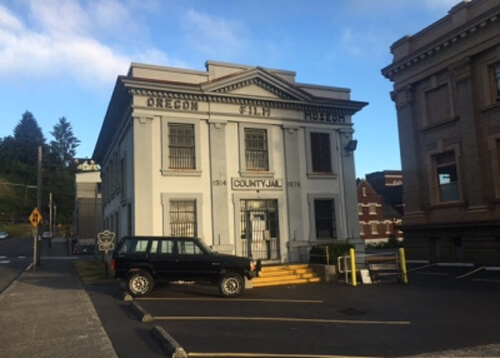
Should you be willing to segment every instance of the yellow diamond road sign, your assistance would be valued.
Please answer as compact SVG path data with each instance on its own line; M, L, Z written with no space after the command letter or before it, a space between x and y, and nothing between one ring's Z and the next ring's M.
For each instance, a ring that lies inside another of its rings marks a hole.
M41 214L40 213L37 208L34 208L29 218L30 222L32 223L33 227L37 228L38 225L42 220L43 219Z

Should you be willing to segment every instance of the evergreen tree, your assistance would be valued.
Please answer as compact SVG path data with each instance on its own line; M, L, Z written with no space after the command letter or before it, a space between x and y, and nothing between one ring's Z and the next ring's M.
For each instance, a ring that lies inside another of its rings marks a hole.
M74 136L71 124L67 121L65 117L61 117L58 124L55 125L51 135L55 138L50 143L50 147L51 155L57 164L63 167L69 167L73 160L76 154L76 149L81 142Z
M31 112L27 111L22 116L20 121L14 130L14 139L17 150L16 151L17 155L14 159L26 164L36 164L38 157L38 146L45 146L45 139L41 130L35 118Z

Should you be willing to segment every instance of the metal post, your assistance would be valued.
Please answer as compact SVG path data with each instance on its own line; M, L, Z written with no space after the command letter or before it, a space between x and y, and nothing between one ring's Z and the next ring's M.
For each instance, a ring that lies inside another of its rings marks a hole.
M352 247L350 250L351 269L352 283L353 286L357 286L356 270L355 251Z
M53 233L52 227L53 223L52 218L52 204L53 206L52 199L52 193L50 193L49 198L49 236L48 247L51 248L52 235Z
M42 161L42 146L38 146L38 154L37 177L37 206L41 211L42 205ZM40 224L38 224L37 231L37 235L34 247L36 260L36 265L40 265L40 259L41 233L41 229Z
M402 282L406 284L408 283L407 267L406 264L405 253L404 248L399 248L400 262L402 274Z

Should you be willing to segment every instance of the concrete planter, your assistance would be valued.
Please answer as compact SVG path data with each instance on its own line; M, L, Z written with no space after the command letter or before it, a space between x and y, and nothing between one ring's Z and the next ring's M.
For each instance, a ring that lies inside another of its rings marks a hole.
M313 270L324 282L328 282L336 280L337 274L337 269L336 265L328 265L322 264L310 263L309 265Z

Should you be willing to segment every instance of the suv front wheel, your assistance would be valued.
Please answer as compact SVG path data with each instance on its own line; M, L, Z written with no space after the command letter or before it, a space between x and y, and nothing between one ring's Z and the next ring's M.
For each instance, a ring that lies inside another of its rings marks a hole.
M243 277L236 273L225 273L219 281L219 290L222 295L226 297L235 297L243 293L245 283Z
M145 271L142 270L133 272L128 275L127 283L128 289L132 296L138 297L139 296L143 296L147 294L152 290L154 285L154 281L151 275Z

